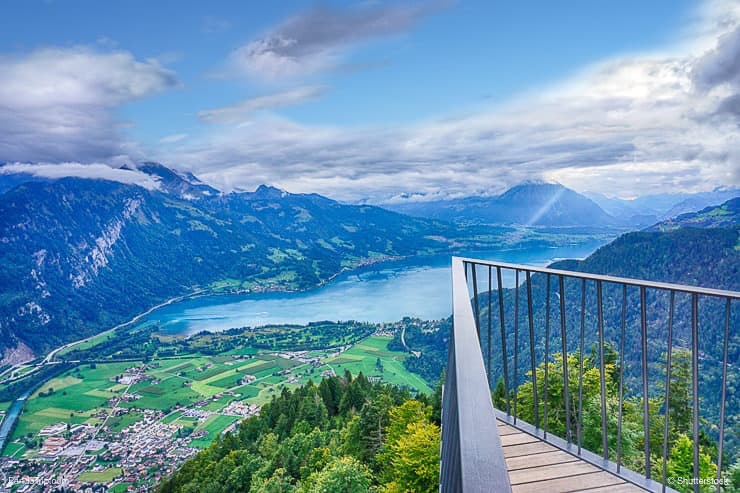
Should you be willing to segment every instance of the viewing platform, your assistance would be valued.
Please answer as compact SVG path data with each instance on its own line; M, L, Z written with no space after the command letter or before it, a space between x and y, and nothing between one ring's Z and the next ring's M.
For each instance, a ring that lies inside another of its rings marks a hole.
M611 473L589 463L575 455L564 451L535 436L522 431L500 420L498 420L498 431L513 493L522 493L535 492L539 493L592 492L638 493L644 490Z
M671 485L697 492L710 488L718 493L728 480L725 466L737 459L736 443L725 451L728 402L736 407L736 397L727 394L728 372L738 372L727 354L731 339L735 344L740 292L704 288L454 257L452 261L453 322L442 402L440 492L675 492Z

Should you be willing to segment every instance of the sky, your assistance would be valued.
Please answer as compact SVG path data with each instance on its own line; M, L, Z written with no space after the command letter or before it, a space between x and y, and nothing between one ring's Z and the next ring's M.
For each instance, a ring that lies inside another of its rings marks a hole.
M7 163L0 172L23 171L45 176L91 176L152 186L151 178L116 168L151 160L194 174L220 190L252 190L264 182L294 192L316 192L344 201L386 202L493 194L524 180L556 181L577 190L627 198L652 193L701 191L740 185L740 0L667 0L604 2L573 0L561 2L527 0L327 1L106 2L65 0L11 0L4 2L0 23L0 160Z

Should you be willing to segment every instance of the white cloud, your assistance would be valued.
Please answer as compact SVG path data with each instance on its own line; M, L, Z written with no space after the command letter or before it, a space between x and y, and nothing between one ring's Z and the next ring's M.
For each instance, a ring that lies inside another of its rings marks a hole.
M318 192L345 200L400 198L410 191L415 199L495 192L528 178L555 179L573 188L631 196L665 190L695 191L740 183L740 86L738 77L740 44L740 2L719 0L709 3L690 40L667 51L606 60L536 94L529 93L503 106L488 108L462 117L442 118L413 125L381 128L339 128L300 124L263 111L317 98L324 88L308 85L201 112L203 121L225 124L198 136L179 134L164 137L158 160L184 167L220 189L249 189L266 182L294 192ZM0 58L0 161L116 161L108 156L130 153L130 145L120 141L111 108L177 84L173 74L153 61L137 61L130 53L119 51L102 53L83 48L36 51L23 58ZM427 11L407 6L371 6L356 10L315 10L299 15L234 53L232 61L244 71L267 79L311 75L339 64L350 45L372 38L404 32ZM60 167L54 173L97 173L129 180L132 175L119 176L119 170L78 167L72 164Z
M62 163L8 163L0 167L0 174L10 174L23 173L38 177L53 179L68 177L73 177L89 179L98 179L138 185L151 190L159 189L159 182L147 174L134 170L113 168L106 164L97 163L87 164L72 162Z
M536 94L527 94L508 104L465 116L394 128L343 129L305 125L271 116L249 125L223 129L179 150L174 160L222 188L251 188L264 181L292 191L315 191L346 200L393 197L407 191L429 195L491 193L528 178L556 179L578 190L591 190L631 196L665 190L700 191L723 185L740 185L740 114L740 88L737 81L740 11L716 1L710 5L695 43L685 43L666 53L653 53L606 60Z
M235 50L230 57L233 67L238 71L263 80L276 81L311 75L337 67L350 47L365 40L397 34L408 30L422 17L433 11L435 7L404 4L375 5L368 3L350 8L316 7L291 18L262 36Z
M112 109L124 103L174 86L177 82L173 73L162 67L154 60L138 61L130 53L123 51L100 52L84 47L39 49L25 56L13 57L0 57L0 160L17 161L84 161L105 159L126 152L126 144L122 142L117 130L119 125L111 113Z
M299 104L316 99L323 94L327 89L323 86L314 85L312 86L303 86L277 93L264 95L242 101L233 105L208 110L200 111L198 115L200 119L208 123L239 123L249 116L260 111L280 108Z

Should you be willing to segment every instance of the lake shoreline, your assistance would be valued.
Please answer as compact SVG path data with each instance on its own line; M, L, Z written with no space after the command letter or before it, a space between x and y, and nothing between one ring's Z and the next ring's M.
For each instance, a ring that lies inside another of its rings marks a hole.
M608 241L602 238L590 238L566 245L546 245L460 251L388 258L351 268L345 268L333 275L331 281L303 289L283 290L279 289L255 292L215 292L208 290L186 296L162 310L157 310L140 325L160 324L162 334L184 336L204 330L215 332L241 327L257 327L274 324L304 324L318 320L355 320L376 323L390 322L409 316L426 319L439 319L449 315L446 310L420 310L421 305L445 306L449 303L448 296L439 294L450 287L446 278L450 257L457 255L473 256L484 259L545 265L559 258L584 258ZM368 306L382 304L393 304L386 315L381 314L382 309ZM401 309L399 298L410 298L408 311ZM430 299L424 302L419 300L418 290L426 291ZM388 283L396 285L397 289L386 287ZM428 275L430 271L436 271L436 276ZM437 288L430 288L429 284L442 286ZM329 300L333 296L344 301Z

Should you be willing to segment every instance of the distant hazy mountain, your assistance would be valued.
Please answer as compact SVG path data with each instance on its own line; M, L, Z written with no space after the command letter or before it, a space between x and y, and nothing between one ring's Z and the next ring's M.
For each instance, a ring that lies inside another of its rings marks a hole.
M740 197L736 197L718 206L713 206L707 207L697 212L692 212L679 215L656 224L649 228L648 231L669 231L681 228L737 228L740 223Z
M675 217L687 213L697 211L710 206L715 206L733 198L740 197L740 189L711 192L697 194L689 197L674 205L664 216L666 219Z
M251 289L297 289L318 285L345 267L383 256L400 256L444 250L450 244L445 236L454 231L450 225L405 216L376 207L345 205L315 194L297 195L262 185L256 192L222 194L191 177L182 175L150 162L138 169L161 178L160 192L111 181L76 178L22 182L0 196L0 353L22 342L36 353L112 326L161 301L222 280L249 281Z
M740 189L727 189L692 194L688 193L660 194L642 196L631 200L625 200L606 196L602 194L591 192L585 192L584 195L590 198L609 214L632 226L642 227L651 225L661 220L673 217L687 212L696 211L709 206L720 204L732 198L740 195Z
M472 222L498 224L518 224L534 226L611 226L619 223L592 200L570 189L558 184L527 182L509 189L501 195L493 197L472 197L457 199L385 205L386 208L414 216L438 219L455 222Z

